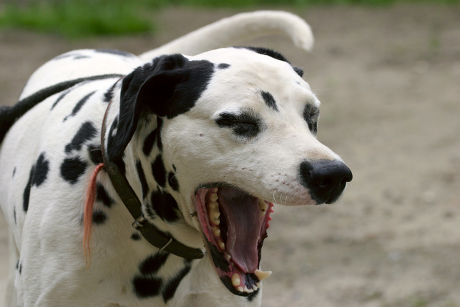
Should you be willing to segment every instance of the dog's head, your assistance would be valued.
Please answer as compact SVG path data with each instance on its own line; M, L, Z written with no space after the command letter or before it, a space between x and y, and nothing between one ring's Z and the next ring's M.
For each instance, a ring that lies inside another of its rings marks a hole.
M336 200L352 177L351 171L334 152L317 140L316 136L320 102L302 77L302 71L293 67L280 54L266 49L246 48L227 48L210 51L193 57L170 55L157 58L151 63L137 69L123 80L120 98L120 112L116 133L109 141L108 155L111 160L120 160L129 142L136 139L138 151L137 158L151 174L145 174L144 205L167 211L172 208L159 208L158 193L170 195L186 223L193 226L202 233L218 274L229 290L238 295L249 295L258 289L258 282L267 276L267 272L258 271L262 245L267 230L273 203L285 205L300 205L330 203Z

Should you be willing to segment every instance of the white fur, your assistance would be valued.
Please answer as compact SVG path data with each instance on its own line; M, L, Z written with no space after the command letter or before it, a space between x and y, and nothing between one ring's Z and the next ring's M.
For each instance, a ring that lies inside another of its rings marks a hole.
M144 241L130 241L132 219L113 189L107 175L103 172L97 176L115 202L104 225L93 226L91 265L86 267L82 245L82 207L89 178L95 166L90 166L73 186L60 177L60 164L68 155L63 150L84 121L91 120L99 130L107 104L102 101L104 93L117 79L107 79L79 84L50 112L51 107L59 94L49 97L21 117L8 132L0 148L0 204L10 229L12 263L21 260L22 274L10 264L10 306L164 306L161 295L145 299L138 298L132 291L132 281L139 269L139 263L158 250ZM180 191L170 193L176 199L184 219L176 223L166 223L158 219L150 220L159 228L172 234L176 239L193 247L203 247L201 230L195 215L195 208L192 200L196 187L203 183L223 181L241 187L254 196L285 205L313 204L309 192L298 180L298 165L305 159L341 159L311 134L302 116L303 107L309 102L319 107L319 102L306 82L294 72L289 64L248 50L231 48L213 50L188 58L192 60L204 59L216 64L224 62L231 65L228 69L216 70L206 89L190 111L165 121L162 132L164 162L169 171L173 162L177 167L177 178L180 184ZM46 63L32 75L21 97L25 97L38 90L61 81L103 73L128 73L158 51L141 56L125 58L84 49L73 53L89 56L84 65L67 57ZM252 301L229 292L218 278L208 254L204 259L193 261L190 273L185 276L167 306L261 306L261 293ZM230 130L217 127L214 119L218 113L236 109L251 108L261 116L265 124L264 133L249 142L235 137ZM139 198L142 192L135 166L137 158L141 161L148 182L155 185L149 165L157 153L155 148L149 157L141 155L143 139L157 125L153 119L141 123L125 151L126 175ZM50 164L47 180L39 187L32 187L27 214L22 209L24 188L28 180L31 167L43 151ZM184 259L171 255L157 274L166 280L174 276L183 265ZM71 117L63 124L63 117L68 116L78 99L91 91L96 91L75 117ZM260 90L269 91L277 101L280 112L275 112L266 106L259 94ZM120 86L119 81L108 117L108 126L119 113ZM265 16L289 16L293 15L259 13L255 15L242 15L237 18L257 17L255 23L259 25ZM172 43L162 51L181 51L180 44ZM194 53L193 44L187 37L187 51ZM221 26L225 29L229 21L223 20ZM15 209L17 222L12 221ZM77 154L87 159L83 151ZM89 143L97 142L100 131L98 136ZM308 38L303 46L309 46Z

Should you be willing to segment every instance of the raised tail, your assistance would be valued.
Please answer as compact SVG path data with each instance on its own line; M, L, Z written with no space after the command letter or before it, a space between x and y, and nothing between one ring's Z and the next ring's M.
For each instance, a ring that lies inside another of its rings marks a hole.
M265 35L285 35L291 39L294 45L307 51L312 48L314 40L312 32L309 25L302 19L298 16L284 11L256 11L254 12L242 13L226 18L220 20L205 26L194 31L155 49L145 52L139 56L146 61L163 54L178 53L189 55L194 55L209 50L233 45L244 40L248 40Z

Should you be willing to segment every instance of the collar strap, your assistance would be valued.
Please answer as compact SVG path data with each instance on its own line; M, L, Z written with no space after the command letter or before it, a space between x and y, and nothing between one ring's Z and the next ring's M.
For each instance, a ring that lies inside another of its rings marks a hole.
M105 146L106 121L112 101L110 101L105 112L102 124L101 133L101 148L104 168L110 179L115 190L126 207L134 219L132 226L142 234L142 235L149 243L163 251L164 251L189 260L204 258L204 254L202 250L198 248L192 248L181 243L171 236L169 236L160 230L154 225L148 222L142 212L141 203L127 179L121 172L117 164L109 160L106 155Z

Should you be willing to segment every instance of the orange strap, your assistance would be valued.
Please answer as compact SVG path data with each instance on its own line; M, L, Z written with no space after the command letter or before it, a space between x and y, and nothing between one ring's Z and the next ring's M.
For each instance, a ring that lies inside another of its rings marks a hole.
M96 182L97 176L100 170L105 166L101 163L97 165L92 174L87 188L85 206L84 204L83 223L84 227L83 242L83 246L86 262L89 266L90 254L90 245L91 233L93 209L96 193Z

